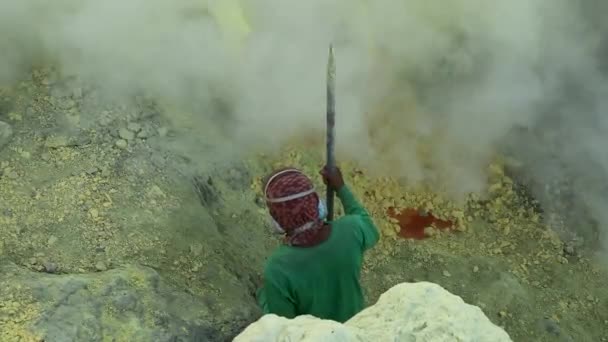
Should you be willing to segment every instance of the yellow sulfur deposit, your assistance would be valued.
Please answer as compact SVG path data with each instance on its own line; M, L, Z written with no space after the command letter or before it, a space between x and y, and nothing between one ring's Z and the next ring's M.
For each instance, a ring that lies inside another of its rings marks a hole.
M450 223L454 231L467 234L473 224L483 221L485 226L498 232L502 235L529 233L531 225L540 225L538 214L534 213L533 209L524 207L513 189L513 181L505 174L503 164L498 160L487 167L487 192L469 194L464 201L453 198L437 189L426 186L407 184L390 177L372 175L356 163L347 161L340 164L345 180L373 217L376 224L381 232L383 248L392 248L386 243L402 239L399 235L402 230L397 220L389 215L391 208L418 210L421 216L431 215L438 220ZM289 148L267 160L273 169L289 166L300 168L313 179L322 194L325 188L318 174L321 156L305 150ZM444 230L432 224L424 229L424 235L435 239L448 237ZM261 183L263 175L258 175L252 184L252 188L256 193L261 194ZM337 215L341 214L341 207L336 205Z
M227 41L235 48L239 48L244 42L247 37L251 32L251 28L239 0L224 0L220 1L210 1L208 5L208 9L222 33L224 34Z
M0 341L7 341L37 342L43 339L30 332L27 326L36 320L40 314L40 310L39 306L25 290L19 286L14 286L5 282L0 283L5 293L11 293L0 301Z
M253 33L255 29L245 10L247 3L245 0L209 0L206 6L209 13L222 33L232 49L236 52L242 47L249 35ZM359 38L367 47L373 55L380 57L374 37L376 35L370 14L370 3L366 0L358 0L342 9L344 15L341 19L345 20L350 30L354 30Z
M466 230L466 225L468 221L463 208L458 207L456 203L443 195L422 189L414 189L390 177L372 177L356 164L351 162L345 162L340 165L346 181L357 197L369 211L381 231L383 238L397 239L400 228L397 221L389 216L388 212L390 208L415 208L427 212L432 212L435 217L439 219L453 222L459 230ZM315 177L318 173L319 166L310 163L307 156L295 149L289 149L275 159L272 165L274 169L287 166L293 166L299 168L312 177L318 189L325 189L319 177ZM262 178L266 175L260 175L254 179L251 189L261 194Z

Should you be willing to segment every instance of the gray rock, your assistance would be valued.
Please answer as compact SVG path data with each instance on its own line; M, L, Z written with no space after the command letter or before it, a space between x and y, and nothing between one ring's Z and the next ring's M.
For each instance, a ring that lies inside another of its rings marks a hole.
M91 143L91 138L83 134L79 134L74 136L56 135L52 135L46 138L45 147L52 149L56 149L64 147L75 147L87 145Z
M558 323L551 319L544 319L541 324L546 332L552 335L559 336L561 332L561 330L558 324Z
M46 262L43 264L44 270L47 273L55 273L57 270L57 264L56 264L52 262Z
M89 175L93 175L99 172L100 171L99 168L95 167L94 167L87 169L85 172Z
M141 129L137 134L137 137L141 139L146 139L156 135L158 133L156 129L153 126L149 125L143 125Z
M150 132L147 130L144 130L140 131L137 135L137 137L141 139L145 139L149 137L150 137Z
M0 121L0 149L1 149L7 145L10 141L12 139L13 133L12 127L7 123Z
M252 303L241 303L240 307L248 308L248 317L238 317L232 312L211 311L204 299L174 288L166 284L154 270L145 267L127 266L99 273L79 274L51 274L32 272L11 263L0 263L1 285L5 282L12 284L19 284L18 291L14 287L4 286L0 287L0 301L31 295L40 306L39 314L32 320L31 331L46 341L89 341L93 342L110 340L147 341L167 342L172 341L188 342L209 341L230 341L248 324L255 320L255 308ZM53 270L53 264L44 264L45 270Z
M120 139L115 142L115 146L119 148L120 149L126 149L128 145L127 141L122 139Z
M161 127L158 129L158 133L161 138L167 136L169 132L169 129L166 127Z
M95 264L95 269L98 271L105 271L107 270L107 266L106 265L103 261L100 261Z
M126 128L120 128L118 132L120 138L121 138L128 141L129 140L133 140L135 137L135 133Z
M141 125L140 124L135 122L132 122L127 125L127 129L132 132L137 133L141 131L142 129Z

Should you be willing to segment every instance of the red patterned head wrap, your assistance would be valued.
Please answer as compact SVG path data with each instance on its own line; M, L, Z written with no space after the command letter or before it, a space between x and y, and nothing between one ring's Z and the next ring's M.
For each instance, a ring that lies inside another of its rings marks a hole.
M265 186L265 195L270 214L279 225L285 230L287 242L293 245L313 245L325 239L328 235L322 220L319 217L318 205L320 199L314 188L312 181L299 170L292 168L286 168L274 172L268 179Z

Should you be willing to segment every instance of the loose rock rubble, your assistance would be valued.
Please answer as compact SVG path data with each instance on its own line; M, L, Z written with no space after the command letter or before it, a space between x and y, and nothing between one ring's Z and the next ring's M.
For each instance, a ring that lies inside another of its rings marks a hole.
M127 105L99 103L94 86L71 84L48 70L35 70L33 77L10 89L0 87L1 120L11 126L12 138L0 151L0 259L16 264L2 268L0 294L0 322L9 327L9 336L0 328L0 341L34 341L50 331L67 334L66 340L103 341L99 335L82 335L65 327L91 326L95 332L108 331L102 338L133 341L139 331L145 339L196 341L210 337L227 340L260 316L253 295L260 284L259 274L265 258L279 242L266 231L267 216L261 196L260 178L276 166L294 165L315 176L324 157L317 152L324 148L305 144L272 156L248 156L238 163L218 166L211 162L225 146L214 149L212 128L203 134L184 117L143 100ZM457 199L432 186L416 185L384 176L352 161L341 164L349 185L371 213L383 233L379 245L367 254L361 278L368 302L373 304L384 291L401 282L435 282L473 305L478 306L493 323L504 328L514 340L553 341L602 341L608 320L606 272L589 259L584 245L562 240L539 216L537 208L522 196L498 159L487 171L488 191ZM420 242L398 238L395 223L385 213L390 206L414 207L457 223L455 232L428 229L429 238ZM99 290L126 291L128 296L112 299L129 308L135 297L135 309L128 309L128 320L113 319L115 311L102 311L100 327L97 305L108 304L110 296ZM171 321L188 332L152 332L149 310L158 311L158 322ZM134 264L152 267L166 286L162 291L140 278L151 270ZM189 309L209 308L213 317L170 309L174 299ZM64 302L54 295L71 293L75 284L91 286ZM69 319L46 319L60 314L52 306L59 303ZM111 287L117 278L126 280L129 286ZM43 287L57 289L57 293L46 296ZM324 187L319 177L314 179L320 192ZM184 153L183 146L197 146ZM338 204L336 215L344 213Z
M8 123L1 121L0 122L0 150L6 146L10 141L12 137L13 133L12 128Z

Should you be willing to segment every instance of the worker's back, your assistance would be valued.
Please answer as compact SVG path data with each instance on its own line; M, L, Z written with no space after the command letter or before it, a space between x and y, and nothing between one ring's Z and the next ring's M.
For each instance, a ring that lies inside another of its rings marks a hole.
M285 245L278 248L268 260L264 273L265 282L261 300L265 311L290 318L299 315L310 314L320 318L344 322L363 309L363 295L359 280L364 251L375 244L378 239L378 232L367 214L354 199L349 190L344 187L338 194L347 209L353 209L352 213L332 222L330 235L324 242L312 247L294 247Z

